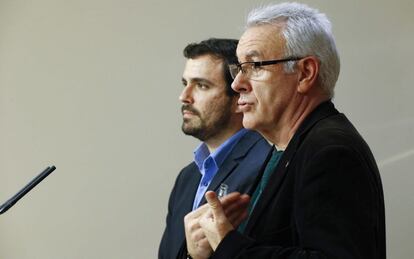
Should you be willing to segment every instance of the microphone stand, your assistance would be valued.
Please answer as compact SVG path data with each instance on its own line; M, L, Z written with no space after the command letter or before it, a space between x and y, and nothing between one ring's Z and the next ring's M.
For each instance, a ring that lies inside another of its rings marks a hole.
M0 214L3 214L22 198L25 195L38 184L44 179L52 172L57 168L54 166L49 166L25 186L17 193L3 204L0 207Z

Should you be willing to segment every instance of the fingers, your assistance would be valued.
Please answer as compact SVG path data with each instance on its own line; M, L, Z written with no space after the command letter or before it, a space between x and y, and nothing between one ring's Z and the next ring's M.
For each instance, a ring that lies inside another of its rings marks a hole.
M248 211L246 208L244 211L238 214L235 214L228 218L234 228L238 227L248 216Z
M207 238L204 236L205 237L201 239L197 241L197 242L196 246L204 249L208 248L210 250L211 248Z
M203 238L203 233L199 223L199 217L195 217L193 212L188 214L184 217L184 225L186 236L189 239L193 240L197 240L201 238Z
M209 208L208 204L205 204L201 206L195 210L189 213L185 216L184 220L189 219L197 218L204 214Z
M243 199L239 201L235 204L228 208L225 212L226 215L233 227L237 227L248 215L249 199L247 196L247 199Z
M237 209L237 207L249 202L249 196L246 194L241 195L241 194L237 192L233 192L219 199L222 207L226 213L227 215L227 211L232 211ZM208 211L210 205L208 203L201 206L196 210L191 212L185 216L185 220L193 219L198 218ZM218 200L214 192L210 191L209 190L206 194L206 199L207 199L207 195L213 195L214 198L215 196L216 203Z
M213 191L208 191L205 193L205 197L207 201L210 205L210 207L216 206L220 202L215 192Z
M220 236L224 236L223 233L227 233L229 229L236 227L246 218L248 214L247 209L249 204L250 198L248 195L235 192L218 199L214 191L207 191L205 197L208 202L196 210L187 214L184 218L186 237L194 243L201 244L206 241L206 236L204 231L214 225L219 228ZM224 232L220 229L226 230Z
M188 214L184 217L185 231L186 240L187 248L188 252L192 255L193 258L208 258L212 252L212 248L211 248L207 238L206 237L203 230L199 224L200 212L193 212ZM206 210L205 208L200 210ZM204 206L207 208L209 206Z
M196 242L200 242L201 240L206 239L206 237L203 230L200 228L198 229L197 229L193 231L192 231L190 235L191 239L192 240Z
M210 206L208 203L201 206L197 209L187 214L184 218L184 223L185 223L193 219L195 219L199 218L209 210ZM227 195L220 200L221 203L224 208L229 206L239 200L243 195L241 195L237 192L234 192ZM215 196L214 192L211 193Z
M243 210L248 207L250 199L251 198L247 195L241 195L240 198L232 203L225 207L223 205L225 214L228 216L239 210Z
M223 200L219 200L214 192L210 191L205 193L205 197L210 208L210 210L208 211L200 218L199 223L205 234L207 238L212 249L215 250L219 244L223 239L230 231L234 229L231 222L227 218L224 212L223 208L222 203L228 203L228 206L230 206L230 201L237 202L240 200L240 195L241 194L237 193L224 197ZM239 220L238 216L235 220Z
M206 191L205 197L209 205L213 215L216 220L221 218L225 217L224 211L220 201L217 197L214 191L209 191L207 193Z
M240 193L236 192L233 192L225 196L220 198L220 202L221 202L223 208L227 207L228 206L241 198L242 195Z

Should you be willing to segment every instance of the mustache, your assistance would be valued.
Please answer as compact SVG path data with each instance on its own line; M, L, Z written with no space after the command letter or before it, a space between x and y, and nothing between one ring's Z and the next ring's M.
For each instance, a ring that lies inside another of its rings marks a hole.
M200 115L199 111L195 109L195 108L188 104L185 104L181 106L181 110L183 114L184 111L188 111L196 115Z

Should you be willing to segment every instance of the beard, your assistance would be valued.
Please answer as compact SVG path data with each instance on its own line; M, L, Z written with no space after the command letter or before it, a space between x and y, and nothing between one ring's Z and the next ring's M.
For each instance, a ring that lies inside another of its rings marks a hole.
M210 111L205 114L201 114L198 110L187 104L184 104L181 109L182 111L186 110L192 112L193 115L192 118L184 118L181 128L184 134L193 136L201 141L205 141L209 139L213 138L226 128L230 122L231 114L231 102L225 104L221 107L212 107Z

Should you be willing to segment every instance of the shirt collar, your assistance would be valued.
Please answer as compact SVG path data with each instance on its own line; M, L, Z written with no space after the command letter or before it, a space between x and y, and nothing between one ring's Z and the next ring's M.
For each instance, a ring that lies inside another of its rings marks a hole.
M210 154L207 146L204 142L199 145L194 152L194 161L198 167L201 172L202 170L203 162L210 156L215 162L219 168L223 162L240 138L244 136L249 130L242 128L232 136L220 145L214 152Z
M194 152L194 161L199 169L200 172L202 172L202 170L203 162L209 157L210 153L208 148L206 144L203 142L198 146Z

